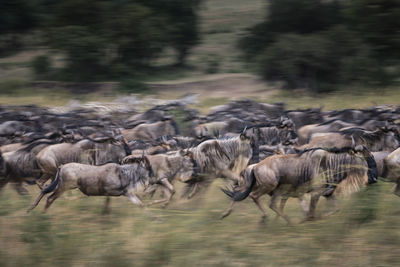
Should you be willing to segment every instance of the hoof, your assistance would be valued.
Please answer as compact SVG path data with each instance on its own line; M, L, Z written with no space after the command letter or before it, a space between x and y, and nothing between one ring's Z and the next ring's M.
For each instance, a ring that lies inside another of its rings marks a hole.
M110 209L105 209L102 211L102 215L107 215L111 213Z
M259 222L261 224L263 224L267 222L268 220L268 216L266 215L262 216L261 217L261 218Z
M22 188L18 188L17 191L18 194L24 196L28 195L29 193L26 189L21 187Z
M222 220L230 214L230 212L226 212L222 214L219 219Z
M307 222L309 222L315 220L315 217L311 216L307 216L307 217L300 221L299 223L301 224Z

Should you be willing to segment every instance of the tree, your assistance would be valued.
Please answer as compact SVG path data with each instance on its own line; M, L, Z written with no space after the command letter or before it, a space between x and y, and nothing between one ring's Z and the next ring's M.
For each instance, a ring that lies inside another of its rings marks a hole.
M259 72L267 79L280 79L287 82L288 88L306 87L316 91L322 91L331 90L343 84L354 83L377 83L386 84L395 78L389 75L388 66L398 69L400 50L400 23L399 16L400 4L398 0L353 0L349 1L301 0L270 0L265 20L249 29L247 35L241 39L238 43L248 61L255 63Z
M381 60L387 60L392 61L394 58L398 60L400 56L400 0L353 0L347 2L344 7L344 13L347 19L347 25L357 32L362 39L371 46L376 56Z
M42 0L47 1L42 15L43 21L42 28L51 47L60 51L65 55L67 65L64 70L68 75L68 79L84 80L95 79L100 76L117 77L123 75L131 75L135 72L149 66L152 60L156 58L168 47L172 47L177 51L179 64L184 64L190 48L196 44L199 38L197 27L197 12L200 0L156 0L152 1L136 0L62 0L58 1Z
M21 46L20 39L20 35L32 29L36 26L37 22L35 15L35 10L34 1L14 0L2 0L0 3L0 56L8 55L10 52L14 52L18 50Z

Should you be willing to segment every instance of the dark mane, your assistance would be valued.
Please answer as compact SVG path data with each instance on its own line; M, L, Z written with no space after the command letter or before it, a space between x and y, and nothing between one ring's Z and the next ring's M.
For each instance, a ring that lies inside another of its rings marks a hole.
M327 125L332 123L336 121L340 121L344 122L342 120L335 118L337 119L332 119L318 124L318 126Z
M326 151L330 153L338 154L343 153L355 152L355 149L352 147L344 147L340 148L334 147L330 148L320 147L316 147L314 148L309 148L302 150L295 150L298 157L308 152L313 152L317 150L322 150Z
M34 148L39 145L45 144L49 145L53 144L57 144L58 142L54 140L43 140L39 139L32 142L28 145L17 150L18 151L28 152L32 150Z
M365 129L358 127L354 127L347 129L338 132L347 137L352 137L357 140L361 140L360 139L364 140L368 142L373 142L378 141L381 137L381 135L382 131L378 129L379 130L373 131L366 131Z
M169 120L174 129L175 133L175 135L179 135L180 133L180 131L178 125L174 119L173 118L169 119Z

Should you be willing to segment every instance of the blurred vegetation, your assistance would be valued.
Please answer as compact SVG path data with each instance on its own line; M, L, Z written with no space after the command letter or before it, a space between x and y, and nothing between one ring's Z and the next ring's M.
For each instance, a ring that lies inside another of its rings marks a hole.
M247 34L238 43L244 54L247 61L254 62L259 73L268 80L284 80L288 88L308 88L316 92L324 92L336 89L342 85L352 83L367 85L387 85L399 78L400 49L400 3L396 0L381 0L377 1L369 0L335 1L307 0L268 0L266 16L264 21L250 28Z
M43 80L88 81L135 80L139 82L160 77L174 78L178 77L229 72L238 73L254 70L270 81L285 81L286 88L307 88L314 92L325 92L351 85L371 87L382 87L399 82L400 35L399 30L400 3L396 0L353 0L349 1L295 0L264 0L253 0L247 4L240 1L162 0L149 1L139 0L101 0L63 0L59 1L39 0L28 1L20 0L14 1L6 0L1 2L0 17L0 57L9 56L20 51L30 51L37 48L45 52L36 56L28 65L32 70L34 79ZM243 52L241 58L238 48Z
M400 242L398 197L392 194L393 184L380 182L349 197L339 199L340 211L332 216L320 218L316 221L288 226L282 219L274 220L275 215L267 206L270 197L263 198L262 203L267 209L270 218L261 224L259 209L249 200L237 204L231 216L222 221L218 221L218 217L230 203L217 187L225 185L223 181L217 181L203 194L189 201L176 198L168 209L154 207L143 210L133 205L124 197L112 199L112 210L110 215L101 215L104 197L83 197L80 192L73 192L57 200L47 214L42 213L43 203L32 213L26 214L26 209L40 190L33 187L28 188L31 196L21 197L9 186L3 189L0 195L0 266L7 266L94 266L241 266L327 266L335 262L335 266L398 266L400 262ZM285 210L295 223L303 219L297 199L290 199ZM324 199L320 199L317 213L321 215L328 210ZM179 196L182 187L177 183Z
M134 75L151 66L151 61L159 57L165 49L171 48L176 52L176 65L184 65L190 50L199 41L198 22L198 10L202 0L174 0L170 1L158 0L151 1L137 0L116 1L112 0L97 1L93 0L73 0L51 1L45 0L25 1L21 0L15 1L4 0L0 9L0 56L22 48L18 41L18 36L23 33L36 31L40 32L41 44L53 49L51 53L55 51L64 55L64 65L53 78L71 81L91 81L123 78ZM43 78L43 72L50 73L49 65L43 56L35 59L32 65L36 78Z

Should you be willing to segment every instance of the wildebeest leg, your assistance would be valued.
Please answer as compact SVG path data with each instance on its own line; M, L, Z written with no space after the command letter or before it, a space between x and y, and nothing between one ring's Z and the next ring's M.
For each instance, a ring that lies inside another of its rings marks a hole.
M196 194L200 191L201 188L199 187L202 187L202 190L206 191L209 186L210 186L213 181L212 179L208 178L205 179L200 182L197 182L195 183L191 192L188 196L188 199L190 199Z
M191 199L199 190L199 183L195 183L192 190L188 196L188 199Z
M163 191L166 197L163 199L151 201L148 205L152 205L161 203L165 203L164 206L165 207L167 206L170 201L172 197L175 193L175 190L173 186L168 180L169 179L165 178L160 181L162 186Z
M397 179L397 184L395 189L394 194L400 197L400 178L398 181Z
M338 213L339 208L337 204L337 202L335 196L332 195L326 198L330 211L324 214L325 217L335 214L337 211Z
M132 189L129 189L125 194L130 200L132 203L141 207L145 206L144 205L142 201L140 199Z
M109 214L110 212L110 204L111 198L108 196L107 195L105 202L104 211L103 209L103 214Z
M277 204L280 194L276 193L272 195L270 205L269 207L277 214L286 220L288 224L291 224L290 219L282 212L281 211L277 206Z
M44 210L46 212L50 206L57 198L61 196L61 195L65 190L63 186L64 185L59 184L59 185L53 193L53 194L48 197L46 203Z
M321 195L321 193L319 192L317 193L312 194L310 202L309 209L307 216L305 220L313 220L315 217L315 213L317 204L319 199Z
M288 199L288 197L284 196L282 197L281 198L279 209L282 214L284 210L284 208ZM278 220L280 216L277 214L276 213L275 221L277 221Z
M145 193L150 195L150 197L151 199L157 190L159 186L158 184L154 184L150 186L145 189Z
M0 178L0 191L9 181L7 178Z
M307 201L304 196L299 196L299 199L300 205L302 209L305 214L306 215L307 215L309 211L309 207Z
M43 189L44 185L52 176L52 175L47 173L43 173L40 178L36 181L36 183L41 190Z
M230 203L230 204L227 210L222 214L220 218L221 220L226 217L230 215L233 209L233 207L235 203L235 202L233 199Z
M260 202L259 203L259 199L258 195L257 197L251 194L250 195L250 196L261 212L262 214L262 219L260 220L264 221L267 217L267 214L265 210L262 206Z
M16 182L18 183L13 183L13 184L14 189L18 192L18 194L22 195L26 195L28 194L28 190L27 190L23 187L23 183L21 182Z
M235 182L241 182L242 180L242 178L240 176L233 172L227 169L226 169L221 172L221 174L222 176Z

